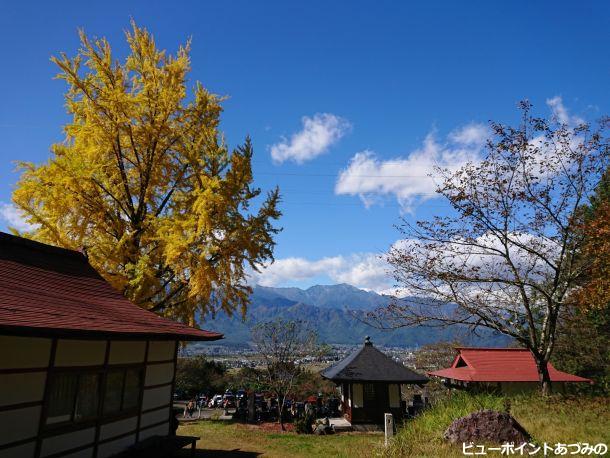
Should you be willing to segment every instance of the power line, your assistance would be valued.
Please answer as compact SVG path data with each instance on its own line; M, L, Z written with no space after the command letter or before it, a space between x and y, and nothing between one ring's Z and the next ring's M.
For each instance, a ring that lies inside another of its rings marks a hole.
M255 172L254 175L277 176L292 176L315 177L338 177L338 174L305 173L274 172ZM440 178L440 176L420 175L356 175L350 174L349 177L364 178L429 178L431 179L436 178Z
M290 201L282 200L282 204L287 204L296 206L301 205L320 206L357 207L361 207L364 205L361 203L346 203L324 202L308 202L306 201L302 202ZM375 205L376 207L389 208L405 208L399 204L387 204L383 203ZM430 204L427 203L423 204L419 204L420 207L423 206L430 208L446 208L450 204L448 203L444 205L434 204Z
M341 162L337 161L322 161L318 159L315 159L315 165L322 166L345 166L351 164L351 159L346 160ZM386 160L382 158L377 157L371 161L380 164L403 164L409 161L407 159L390 159ZM269 165L270 161L258 160L255 159L251 160L251 164L265 165ZM309 164L313 165L314 161ZM277 166L281 166L278 163Z
M286 188L280 185L279 189L281 194L293 194L322 195L345 196L355 196L360 193L344 193L336 194L333 188L325 191L313 191L295 188ZM442 195L438 193L434 192L418 192L415 196L430 197L442 197Z

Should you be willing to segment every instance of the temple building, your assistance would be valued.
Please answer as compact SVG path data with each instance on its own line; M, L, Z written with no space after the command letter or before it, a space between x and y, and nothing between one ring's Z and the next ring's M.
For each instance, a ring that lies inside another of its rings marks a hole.
M535 361L530 351L526 349L516 348L476 348L458 347L456 355L450 368L443 369L431 372L427 375L440 379L447 387L462 389L474 392L490 392L510 394L538 390L539 386L539 378ZM549 362L548 369L554 391L564 391L567 383L593 383L588 379L557 370Z
M351 423L383 424L385 413L392 413L396 420L404 419L406 411L406 405L402 400L402 385L413 384L422 386L428 382L428 378L405 367L374 347L368 336L362 347L334 365L321 372L323 377L332 381L340 388L342 411L347 420Z
M92 268L83 254L0 233L0 458L110 457L151 436L165 436L171 433L173 392L178 345L179 341L208 341L222 338L222 334L196 329L158 316L135 305L114 289Z

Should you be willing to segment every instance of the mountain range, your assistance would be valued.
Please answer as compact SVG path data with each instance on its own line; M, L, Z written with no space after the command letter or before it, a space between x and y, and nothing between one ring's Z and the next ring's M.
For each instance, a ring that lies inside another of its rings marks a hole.
M400 299L363 290L347 284L318 285L305 289L290 287L283 288L259 286L254 286L246 317L236 316L230 317L222 311L214 317L206 316L201 326L225 334L222 344L229 346L240 346L249 343L251 328L257 323L278 318L307 321L317 332L321 343L353 345L361 343L367 334L378 345L405 347L415 347L441 341L460 341L468 345L491 346L505 345L508 341L505 337L492 332L486 332L479 336L473 336L464 328L433 329L425 327L402 328L389 331L380 330L370 326L357 318L365 313Z

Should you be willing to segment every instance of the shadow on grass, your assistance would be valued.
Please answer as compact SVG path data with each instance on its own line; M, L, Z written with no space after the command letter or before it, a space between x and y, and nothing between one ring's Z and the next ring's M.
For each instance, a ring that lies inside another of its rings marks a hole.
M172 455L176 458L188 458L186 457L201 458L255 458L261 455L259 452L247 451L237 448L233 450L196 449L194 455L191 455L191 449L184 449Z

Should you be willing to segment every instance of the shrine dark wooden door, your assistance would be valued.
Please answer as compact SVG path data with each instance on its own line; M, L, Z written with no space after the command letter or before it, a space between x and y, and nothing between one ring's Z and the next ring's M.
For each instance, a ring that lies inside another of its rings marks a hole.
M389 411L389 398L388 385L385 383L365 383L363 387L363 405L364 415L367 421L374 423L378 423L383 422L384 414Z

